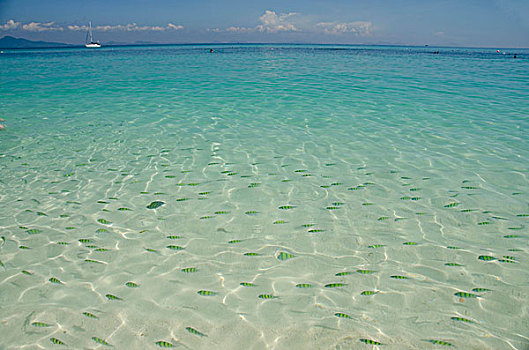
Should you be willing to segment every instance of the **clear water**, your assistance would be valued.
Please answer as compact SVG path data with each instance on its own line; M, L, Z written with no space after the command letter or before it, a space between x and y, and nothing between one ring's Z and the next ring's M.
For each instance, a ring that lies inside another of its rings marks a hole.
M209 46L194 46L6 51L0 56L0 116L8 127L0 133L0 348L52 348L59 341L71 348L106 348L102 341L121 349L166 346L209 349L373 348L368 339L393 349L458 347L468 349L527 349L529 345L529 50L518 50L518 59L487 49L445 49L385 47L224 45L209 55ZM157 208L146 208L156 200L165 204Z

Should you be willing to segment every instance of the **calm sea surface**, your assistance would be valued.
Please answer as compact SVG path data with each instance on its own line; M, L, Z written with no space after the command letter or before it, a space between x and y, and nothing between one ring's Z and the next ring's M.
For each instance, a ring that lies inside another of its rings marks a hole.
M43 50L5 50L0 56L0 116L8 127L0 133L0 349L93 348L286 349L373 349L429 349L453 346L462 349L529 349L529 50L464 49L403 47L220 45L210 55L208 46L181 46Z

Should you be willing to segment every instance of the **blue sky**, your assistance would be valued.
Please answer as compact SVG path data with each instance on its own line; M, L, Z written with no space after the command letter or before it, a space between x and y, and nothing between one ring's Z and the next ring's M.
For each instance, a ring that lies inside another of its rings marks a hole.
M281 0L197 0L193 1L163 0L0 0L0 36L9 35L35 40L57 41L78 44L84 43L87 21L92 21L96 38L104 43L111 41L125 42L148 41L163 43L234 42L268 42L379 44L391 44L502 47L529 47L529 0Z

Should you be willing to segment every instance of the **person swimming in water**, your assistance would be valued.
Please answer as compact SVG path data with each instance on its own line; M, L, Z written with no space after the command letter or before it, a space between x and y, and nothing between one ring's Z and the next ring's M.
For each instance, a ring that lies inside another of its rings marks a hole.
M7 127L3 124L0 124L0 130L2 130L6 128ZM1 118L0 117L0 122L5 122L5 120Z

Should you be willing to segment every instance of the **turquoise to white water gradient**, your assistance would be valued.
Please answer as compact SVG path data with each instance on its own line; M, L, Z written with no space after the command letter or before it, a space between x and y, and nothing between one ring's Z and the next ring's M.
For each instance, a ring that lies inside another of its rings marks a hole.
M462 349L527 349L529 342L529 50L507 50L505 55L490 49L277 45L211 46L180 46L10 51L0 54L0 116L7 126L0 137L0 348L93 348L144 349L166 347L198 349L349 349L354 348L421 349L455 347Z

